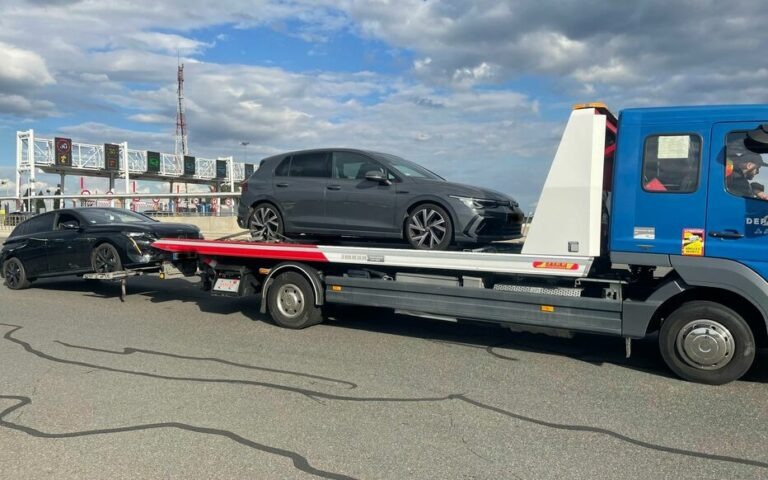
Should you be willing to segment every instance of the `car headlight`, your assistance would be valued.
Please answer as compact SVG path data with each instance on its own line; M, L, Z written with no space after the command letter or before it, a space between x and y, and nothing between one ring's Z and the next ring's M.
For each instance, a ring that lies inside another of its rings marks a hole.
M130 238L143 238L150 237L151 239L152 235L150 233L146 232L120 232L124 235Z
M486 209L495 208L501 205L503 203L498 201L494 200L454 195L450 195L450 197L458 200L462 203L469 208L476 209Z

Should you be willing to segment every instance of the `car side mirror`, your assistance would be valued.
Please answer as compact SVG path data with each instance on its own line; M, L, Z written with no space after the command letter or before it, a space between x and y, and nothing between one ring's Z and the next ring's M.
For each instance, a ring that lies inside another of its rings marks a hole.
M60 224L61 229L66 230L77 230L80 228L78 222L74 221L68 221Z
M374 181L382 185L389 185L392 183L385 177L384 173L379 170L375 170L366 172L365 179L369 181Z

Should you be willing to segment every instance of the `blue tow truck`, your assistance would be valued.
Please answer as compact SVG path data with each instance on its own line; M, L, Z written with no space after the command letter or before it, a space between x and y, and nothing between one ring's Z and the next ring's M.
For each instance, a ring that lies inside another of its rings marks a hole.
M348 305L390 308L410 315L454 321L484 321L511 327L603 334L624 338L629 356L632 341L657 333L662 358L678 376L693 381L720 385L740 378L753 364L757 350L768 342L768 199L759 175L768 149L768 106L712 106L626 109L617 118L602 104L576 105L565 129L522 248L513 254L503 248L444 252L358 246L175 239L159 240L154 246L177 254L179 260L198 262L203 287L219 295L261 295L263 309L281 326L300 329L320 322L331 307Z

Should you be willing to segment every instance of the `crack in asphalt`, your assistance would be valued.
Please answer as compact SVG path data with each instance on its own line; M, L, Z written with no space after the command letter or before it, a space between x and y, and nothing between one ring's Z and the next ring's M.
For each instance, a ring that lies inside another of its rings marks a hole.
M167 357L177 359L199 361L213 362L245 369L250 369L265 372L275 373L307 378L345 385L351 390L357 388L357 384L343 380L300 372L249 365L212 357L199 357L176 354L129 347L124 348L120 351L111 350L71 344L57 340L53 342L70 348L117 355L130 355L136 353Z
M560 431L597 434L609 437L631 445L654 451L690 457L768 469L768 462L759 461L731 456L706 453L655 444L634 438L605 428L552 422L516 413L475 400L460 393L437 397L370 397L337 395L301 388L263 382L186 377L176 377L115 368L55 357L35 349L29 343L14 337L13 333L24 327L0 322L0 326L12 327L2 336L6 340L20 346L29 353L45 360L113 372L165 380L213 383L222 383L252 385L300 394L309 398L355 402L433 403L453 400L457 400L480 409L523 422ZM231 432L221 430L200 428L202 429L191 431L211 432L232 438L243 438ZM151 425L165 425L181 428L199 428L173 422L161 424L153 424L140 428L152 428ZM8 421L2 421L0 425L8 426ZM0 415L0 419L9 412L7 410ZM255 445L261 445L246 439L242 439ZM28 402L11 409L12 411L30 402ZM113 430L104 430L103 433L111 433ZM117 432L131 427L124 427ZM19 399L25 397L9 397Z
M34 428L9 421L5 418L15 411L33 403L30 397L0 394L0 399L11 400L17 400L16 404L0 412L0 426L25 433L31 436L40 438L57 439L72 438L101 435L105 435L157 429L174 429L227 438L241 445L264 452L284 457L291 460L295 468L309 474L336 480L351 480L355 478L344 474L326 471L312 466L305 457L296 452L259 443L227 430L192 425L176 422L166 422L100 429L59 433L45 432Z

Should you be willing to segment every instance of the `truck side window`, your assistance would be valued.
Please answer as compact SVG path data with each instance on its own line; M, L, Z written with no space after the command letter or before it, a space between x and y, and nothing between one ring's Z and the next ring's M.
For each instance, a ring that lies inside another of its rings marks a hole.
M642 175L642 186L645 191L657 193L690 193L696 191L698 185L701 155L701 138L695 135L685 134L668 134L666 135L653 135L646 138L645 143Z
M754 143L749 140L745 131L735 131L729 133L726 138L725 159L725 168L726 188L728 192L736 196L764 200L768 200L768 194L765 190L765 185L768 179L760 176L760 170L767 165L762 154L768 153L764 145Z

